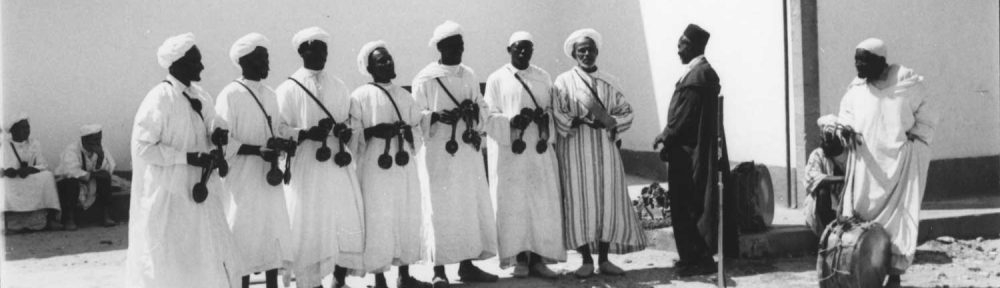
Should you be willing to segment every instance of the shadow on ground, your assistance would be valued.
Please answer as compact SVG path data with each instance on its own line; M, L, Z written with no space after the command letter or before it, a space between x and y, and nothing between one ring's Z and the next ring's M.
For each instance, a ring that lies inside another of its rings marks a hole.
M571 275L563 275L555 280L548 280L536 278L526 278L522 279L512 278L501 278L497 283L475 283L471 284L461 283L453 283L451 287L483 287L487 288L510 287L652 287L656 286L669 285L674 277L673 268L668 268L658 267L656 268L651 268L632 270L627 271L626 276L606 276L598 274L588 278L582 279Z
M952 258L947 253L943 251L929 250L924 250L918 249L915 254L913 264L947 264L952 263Z
M29 259L37 259L76 254L126 249L128 233L127 224L123 223L113 227L85 227L75 231L42 231L5 235L5 260L10 261Z

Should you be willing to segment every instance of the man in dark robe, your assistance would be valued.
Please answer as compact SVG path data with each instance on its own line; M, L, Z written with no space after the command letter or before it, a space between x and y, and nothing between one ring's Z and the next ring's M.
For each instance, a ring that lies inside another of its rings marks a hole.
M670 104L667 125L654 141L654 150L662 143L661 158L668 162L668 180L671 191L669 195L674 235L680 260L675 264L675 274L682 277L715 273L717 268L712 256L716 252L715 245L717 222L717 198L713 197L717 192L718 154L714 149L719 149L718 132L718 97L721 89L718 76L703 55L710 33L691 23L685 30L678 43L678 54L687 71L676 84Z

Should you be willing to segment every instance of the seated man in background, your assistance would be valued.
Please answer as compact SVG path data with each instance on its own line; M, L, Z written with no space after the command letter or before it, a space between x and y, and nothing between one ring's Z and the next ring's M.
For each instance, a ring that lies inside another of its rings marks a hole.
M110 154L102 145L102 130L100 125L92 124L81 127L79 141L75 141L66 147L60 157L60 164L55 171L60 202L63 209L63 224L67 230L75 230L77 221L83 212L92 208L98 211L102 218L102 224L107 227L113 226L117 223L111 219L110 195L112 191L111 173L115 170L115 163Z
M12 231L24 229L32 230L51 229L62 229L61 224L56 220L59 214L60 207L53 174L47 170L47 163L41 152L40 144L35 140L30 138L30 124L26 115L21 114L5 123L4 127L10 134L3 134L3 140L0 144L0 160L1 164L0 183L3 187L4 201L5 231Z
M835 132L837 117L833 115L827 115L820 118L817 122L823 132L821 146L811 151L806 167L806 177L805 184L808 196L804 202L806 223L816 235L821 235L829 223L836 219L841 202L846 154Z

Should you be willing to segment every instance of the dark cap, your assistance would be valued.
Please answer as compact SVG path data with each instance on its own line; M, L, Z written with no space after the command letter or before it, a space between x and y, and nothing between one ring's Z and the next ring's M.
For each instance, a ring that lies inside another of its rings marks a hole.
M689 40L697 45L704 47L707 43L710 37L710 33L706 31L699 26L695 24L689 24L685 30L684 29L683 35L689 39Z

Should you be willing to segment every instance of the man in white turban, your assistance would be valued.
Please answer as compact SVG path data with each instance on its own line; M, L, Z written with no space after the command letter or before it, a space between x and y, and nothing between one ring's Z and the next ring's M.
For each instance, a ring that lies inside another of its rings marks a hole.
M242 275L242 287L249 287L249 274L265 271L266 288L278 288L277 269L290 262L291 251L289 219L282 183L283 174L279 168L279 154L288 152L296 144L291 139L294 133L278 114L277 99L272 89L261 81L267 78L269 70L269 39L258 33L250 33L237 40L230 49L229 55L234 65L241 68L241 77L228 84L216 98L215 110L218 116L229 125L231 138L225 150L230 169L222 185L233 198L232 205L227 206L227 218L237 243L237 251L241 254L245 270L236 273Z
M555 154L551 149L556 137L550 134L554 129L551 117L553 99L550 75L539 67L530 64L534 45L531 35L525 32L513 34L506 49L510 55L510 63L499 68L488 77L484 96L488 109L486 124L490 188L496 204L498 244L500 263L503 268L514 266L513 276L520 278L531 275L546 278L554 278L558 275L547 267L546 263L565 261L566 257L563 235L558 166Z
M60 201L63 208L63 222L66 229L74 231L77 227L76 218L82 212L92 208L98 211L103 217L103 226L113 226L117 223L111 219L111 208L112 173L116 167L115 162L110 153L102 146L102 130L100 125L90 124L81 127L78 141L73 141L63 151L60 158L60 163L55 171L60 197Z
M363 270L364 234L363 200L357 176L354 143L358 125L350 117L350 101L347 85L326 68L330 35L319 27L309 27L294 34L292 44L302 60L302 66L276 89L280 117L294 132L299 143L290 164L290 181L285 188L287 205L291 223L292 270L295 274L298 287L319 287L324 276L333 271L337 286L344 285L347 269Z
M810 227L816 235L820 236L828 224L836 219L841 203L843 186L845 163L847 156L841 143L836 134L837 116L831 114L819 118L817 122L822 134L820 146L813 150L808 158L805 170L806 174L805 185L807 196L803 203L806 225Z
M481 93L475 71L462 63L464 43L460 27L448 21L435 30L433 38L439 40L432 45L440 54L440 58L424 67L413 80L413 94L423 113L422 127L426 143L419 156L427 165L421 167L426 178L432 205L435 247L433 258L435 276L432 282L441 286L449 282L445 270L445 264L460 263L458 273L463 282L496 282L497 276L485 272L473 265L472 260L483 260L496 255L497 246L495 217L485 170L484 160L480 149L482 144L481 131L486 119L487 108ZM440 35L451 34L457 29L458 33L441 39Z
M202 88L194 83L201 80L200 74L204 67L193 35L189 33L168 38L158 50L158 61L170 74L147 93L137 112L132 129L131 150L133 172L129 224L129 244L126 263L127 273L127 287L236 287L240 260L233 249L235 244L226 221L224 203L229 200L223 192L217 167L224 164L222 152L217 147L225 145L229 137L224 121L216 117L213 100Z
M598 68L596 62L602 39L601 34L592 29L580 29L570 34L564 43L564 49L569 48L568 56L576 61L577 65L557 77L554 84L554 117L558 134L556 151L559 162L563 200L565 242L568 248L575 248L583 257L583 264L575 272L575 276L583 278L591 276L597 267L603 275L624 275L624 271L608 259L608 253L621 254L644 250L646 246L646 238L636 214L632 212L619 146L619 135L630 128L633 118L633 111L624 94L620 83L616 77ZM594 247L599 257L596 264L592 257Z
M418 161L411 161L411 157L422 144L423 135L420 124L423 118L422 109L407 91L391 82L396 77L393 58L382 41L375 41L364 44L358 55L358 69L364 71L365 76L371 76L373 81L356 88L351 95L351 118L364 130L364 137L359 137L358 160L358 173L365 200L366 239L364 263L367 271L376 273L375 287L388 287L384 274L393 265L398 266L398 287L425 287L430 285L409 275L409 265L429 260L434 246L429 241L433 236L431 221L428 195L423 193L417 166L423 164Z
M26 114L20 113L3 122L3 129L10 133L4 133L0 144L2 164L0 178L0 186L3 190L5 222L5 230L10 231L24 230L61 229L63 225L57 220L60 212L60 204L53 174L47 167L47 162L41 153L40 142L30 137L31 131L29 120Z
M920 206L923 198L931 152L930 145L932 141L937 118L931 106L931 95L926 94L923 77L912 70L897 64L887 64L887 47L883 41L873 38L862 41L855 49L854 62L858 77L851 82L840 104L838 123L846 127L839 130L841 137L847 140L849 153L847 166L852 168L846 174L842 213L846 216L857 216L864 220L879 222L891 236L892 254L887 287L900 287L900 277L912 262L916 249Z

